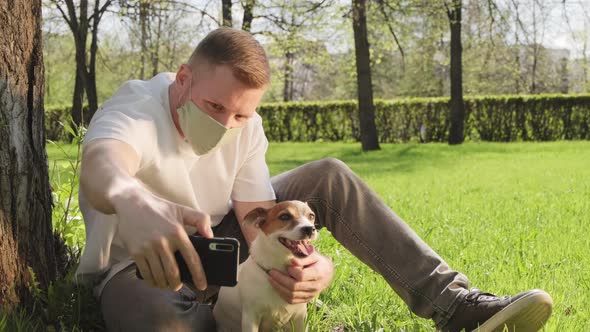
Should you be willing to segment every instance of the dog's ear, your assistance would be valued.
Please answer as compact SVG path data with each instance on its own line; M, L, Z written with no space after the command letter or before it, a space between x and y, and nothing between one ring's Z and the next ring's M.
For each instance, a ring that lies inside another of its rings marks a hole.
M252 210L253 211L248 212L244 218L244 223L247 224L253 224L258 227L262 226L266 220L267 212L267 210L261 207L258 207Z

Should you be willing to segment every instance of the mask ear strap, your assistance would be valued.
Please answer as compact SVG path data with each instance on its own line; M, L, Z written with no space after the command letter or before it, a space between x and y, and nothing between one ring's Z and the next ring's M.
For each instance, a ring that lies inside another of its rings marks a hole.
M185 92L184 93L182 96L184 100L184 102L183 104L192 100L192 73L191 71L191 76L188 78L189 82L189 87L188 92L189 93ZM187 95L188 93L188 97L187 99Z

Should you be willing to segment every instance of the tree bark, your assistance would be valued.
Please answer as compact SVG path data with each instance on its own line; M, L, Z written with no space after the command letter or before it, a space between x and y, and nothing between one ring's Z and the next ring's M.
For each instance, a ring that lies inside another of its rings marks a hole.
M222 0L222 25L228 27L232 27L232 0Z
M449 144L461 144L464 140L464 121L465 115L463 98L462 79L462 44L461 42L462 0L453 0L451 7L446 7L450 25L451 37L451 60L450 77L451 81L450 116Z
M366 15L366 0L352 0L352 11L357 74L358 105L359 109L360 132L362 148L364 151L380 149L375 121L371 72L370 63L370 54L367 34Z
M29 271L29 267L34 273L36 280L43 289L56 278L57 272L51 218L51 198L48 174L47 157L45 150L45 129L43 103L44 75L42 52L41 21L41 0L29 1L17 0L0 3L0 72L0 306L3 310L11 311L19 305L25 307L33 305L33 298L29 288L33 283L33 277Z

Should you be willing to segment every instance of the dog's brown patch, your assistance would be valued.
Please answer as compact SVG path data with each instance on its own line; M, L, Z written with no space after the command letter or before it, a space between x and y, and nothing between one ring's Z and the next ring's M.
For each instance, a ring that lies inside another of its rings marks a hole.
M259 223L261 230L268 235L279 230L284 229L290 230L297 226L300 219L306 217L308 218L313 213L307 204L299 201L285 201L279 203L266 211L266 216L263 223ZM311 218L310 221L314 222Z

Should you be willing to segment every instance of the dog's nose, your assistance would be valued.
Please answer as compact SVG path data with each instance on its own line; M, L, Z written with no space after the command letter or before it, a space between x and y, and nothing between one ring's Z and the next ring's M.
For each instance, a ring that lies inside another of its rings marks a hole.
M316 230L315 227L311 226L304 226L306 227L302 227L301 230L302 233L307 236L311 236Z

